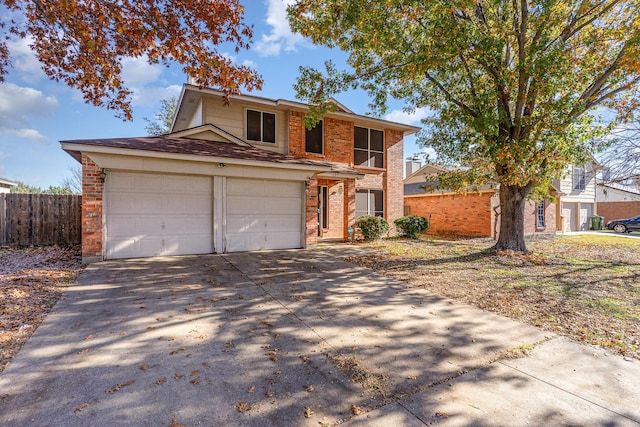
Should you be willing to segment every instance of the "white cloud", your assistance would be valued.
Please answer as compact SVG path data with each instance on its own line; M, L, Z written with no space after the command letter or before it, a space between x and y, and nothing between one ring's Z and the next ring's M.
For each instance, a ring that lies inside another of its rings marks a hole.
M173 97L179 97L182 87L181 85L172 85L165 87L146 87L142 89L134 89L133 99L132 103L137 106L153 106L158 104L161 99Z
M122 67L122 72L121 74L126 87L139 88L158 80L162 72L163 67L159 64L148 64L148 57L145 55L137 58L129 57L125 57L121 59Z
M53 97L44 95L41 91L31 88L18 86L12 83L4 83L0 85L0 127L7 128L18 128L28 123L31 116L50 116L58 107L58 101Z
M420 121L430 115L430 110L426 107L416 109L416 110L412 112L408 112L401 110L394 110L384 116L385 120L411 125L420 125Z
M278 56L282 49L288 52L296 51L298 46L305 43L305 39L299 34L292 33L287 18L286 7L296 1L294 0L266 0L267 6L267 13L266 22L271 28L270 34L263 34L260 40L256 44L254 49L261 57L270 56Z
M244 60L241 65L246 66L255 70L257 70L258 66L257 63L251 60Z
M15 137L30 140L36 142L43 143L47 144L51 142L48 138L41 134L38 130L29 128L21 128L17 129L5 129L0 132L0 134L5 135L11 137Z
M42 69L41 65L30 46L33 40L31 36L29 36L23 39L11 40L7 42L11 58L12 68L19 72L20 78L24 81L30 83L34 83L48 78Z

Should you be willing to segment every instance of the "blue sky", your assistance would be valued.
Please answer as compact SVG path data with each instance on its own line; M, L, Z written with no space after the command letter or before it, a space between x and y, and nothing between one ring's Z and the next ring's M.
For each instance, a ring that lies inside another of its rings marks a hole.
M44 188L61 184L62 180L71 175L70 169L78 163L61 149L58 141L65 140L118 137L125 136L142 136L146 134L144 117L152 118L159 109L161 99L179 95L181 87L187 80L179 64L169 68L147 64L143 58L124 60L124 79L129 88L134 90L133 106L134 120L128 123L116 118L113 111L85 104L79 92L61 83L55 83L47 78L28 46L29 40L14 40L10 45L12 66L4 84L0 84L0 177ZM295 99L294 86L300 65L309 65L321 68L324 60L331 59L338 64L344 64L345 53L315 46L300 36L290 33L285 14L285 5L293 0L240 0L245 6L245 22L254 25L254 37L251 49L237 54L228 52L235 62L249 65L258 70L264 80L263 91L251 93L272 98ZM391 102L385 119L415 125L426 115L426 110L419 110L412 114L403 113L403 103ZM356 113L367 114L369 100L365 93L355 92L337 96L338 100ZM405 158L422 151L415 143L415 137L405 138Z

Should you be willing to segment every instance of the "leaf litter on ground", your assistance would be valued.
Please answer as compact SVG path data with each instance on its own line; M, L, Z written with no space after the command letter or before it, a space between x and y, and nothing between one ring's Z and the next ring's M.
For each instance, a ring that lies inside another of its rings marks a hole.
M566 335L578 341L602 347L616 353L640 359L640 260L637 255L640 250L640 239L634 239L596 235L573 235L539 237L528 242L529 253L509 251L488 251L494 242L490 239L445 240L427 239L387 239L357 244L375 252L368 251L366 256L349 256L346 260L400 280L412 287L416 287L493 312L526 322L544 329Z

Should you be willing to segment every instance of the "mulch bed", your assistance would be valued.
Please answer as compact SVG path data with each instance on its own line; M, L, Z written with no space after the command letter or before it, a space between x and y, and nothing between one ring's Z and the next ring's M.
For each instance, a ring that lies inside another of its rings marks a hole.
M17 248L0 248L0 373L6 368L10 361L35 330L60 297L66 286L73 281L82 268L79 247L66 247L51 246L49 247Z

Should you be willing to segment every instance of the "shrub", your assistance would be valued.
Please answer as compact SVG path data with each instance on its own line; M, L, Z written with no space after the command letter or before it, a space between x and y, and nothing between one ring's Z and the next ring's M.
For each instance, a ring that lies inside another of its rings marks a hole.
M375 216L369 215L364 215L357 218L355 224L356 227L360 228L362 234L365 239L379 239L385 233L389 232L389 225L387 221L382 217Z
M425 217L414 215L409 215L402 217L395 220L394 223L401 233L407 237L412 238L417 238L419 234L425 232L429 227L429 223Z

